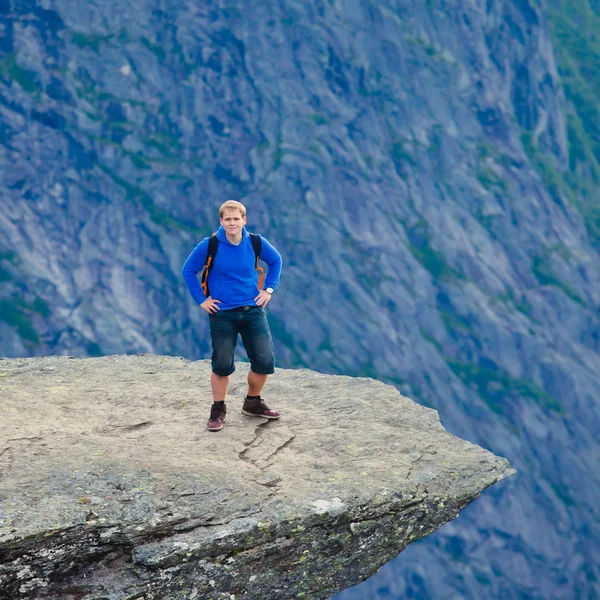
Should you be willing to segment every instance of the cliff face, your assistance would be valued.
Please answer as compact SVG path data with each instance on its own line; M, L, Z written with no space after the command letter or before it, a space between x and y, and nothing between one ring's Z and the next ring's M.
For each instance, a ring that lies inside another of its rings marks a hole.
M321 599L364 579L411 543L451 520L486 487L514 473L507 461L444 432L436 412L418 405L378 381L318 374L307 370L279 370L273 379L270 402L283 412L282 421L268 422L240 414L247 366L233 376L225 429L217 435L205 430L206 402L191 399L209 393L210 362L144 355L86 359L50 358L0 361L4 423L0 443L0 598L73 600L81 598L212 599L236 597L244 600ZM370 411L375 399L379 411Z
M207 322L188 297L178 274L183 261L196 243L217 226L215 211L230 196L248 205L250 229L262 232L283 252L286 270L269 311L281 366L307 366L324 372L374 376L397 386L404 394L438 408L449 431L509 457L523 475L481 501L457 524L405 552L391 575L378 577L364 597L401 598L408 586L415 597L571 597L596 593L600 574L592 553L599 541L598 474L600 416L595 408L600 373L598 308L600 295L596 204L598 92L593 75L596 16L588 2L317 2L302 6L291 2L137 3L135 8L119 3L1 1L0 158L2 165L0 228L0 335L2 355L64 354L89 355L150 351L196 358L208 356Z

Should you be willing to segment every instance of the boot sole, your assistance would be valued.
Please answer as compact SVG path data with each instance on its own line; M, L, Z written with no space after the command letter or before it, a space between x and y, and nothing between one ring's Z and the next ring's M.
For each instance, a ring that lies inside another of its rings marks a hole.
M248 416L255 417L263 418L271 420L275 420L280 418L281 415L277 416L278 417L263 415L257 414L246 411L242 408L242 413Z
M221 422L221 426L218 428L211 428L207 426L207 428L209 431L216 432L222 430L222 429L224 425L225 418L223 418Z

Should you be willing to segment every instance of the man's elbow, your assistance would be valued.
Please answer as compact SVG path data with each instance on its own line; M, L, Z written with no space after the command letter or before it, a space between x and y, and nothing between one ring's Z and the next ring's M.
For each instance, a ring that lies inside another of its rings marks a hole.
M277 254L268 266L269 266L270 269L280 269L282 268L283 262L281 255Z
M182 277L186 280L191 279L189 278L194 278L196 274L195 273L193 269L192 269L187 263L183 265L181 272Z

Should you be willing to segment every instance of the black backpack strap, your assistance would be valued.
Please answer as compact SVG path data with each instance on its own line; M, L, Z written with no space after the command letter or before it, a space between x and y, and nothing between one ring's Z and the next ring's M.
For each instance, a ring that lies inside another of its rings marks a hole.
M263 268L259 266L259 261L262 248L262 239L259 234L249 233L251 241L255 256L255 268L259 275L258 285L259 289L262 289L264 277L264 272Z
M208 263L208 258L212 257L212 262L214 262L214 258L216 255L219 245L219 241L215 233L213 233L209 240L207 256L207 261Z
M208 276L210 269L214 263L215 258L219 245L219 241L214 232L209 239L207 257L205 265L201 273L201 285L204 295L208 298L210 294L208 286Z
M258 261L259 261L262 248L262 239L259 234L249 233L256 260L255 264L258 269Z

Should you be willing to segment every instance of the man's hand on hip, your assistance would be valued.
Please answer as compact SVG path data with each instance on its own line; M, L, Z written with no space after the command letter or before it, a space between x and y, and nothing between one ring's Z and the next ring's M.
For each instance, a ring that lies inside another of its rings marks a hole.
M199 305L201 308L210 314L216 314L220 309L218 305L221 301L213 299L209 296L206 300Z
M257 306L261 307L265 307L269 302L271 299L271 294L270 294L264 290L261 290L258 296L254 299L256 302Z

